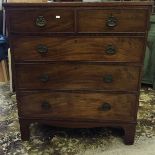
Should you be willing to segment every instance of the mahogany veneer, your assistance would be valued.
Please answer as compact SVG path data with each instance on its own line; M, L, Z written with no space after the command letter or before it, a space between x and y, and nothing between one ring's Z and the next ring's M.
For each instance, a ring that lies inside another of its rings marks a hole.
M136 126L140 84L145 50L149 19L151 8L151 2L116 2L106 3L102 2L98 3L77 2L63 3L56 2L52 3L24 3L7 3L3 4L6 12L6 16L13 61L12 63L16 89L21 133L22 140L28 140L30 136L29 129L30 123L36 122L58 126L74 128L89 127L119 127L124 129L124 140L125 144L133 144Z
M16 82L18 89L41 89L64 90L64 89L71 90L116 90L137 91L139 86L138 84L140 67L136 66L129 66L105 64L105 65L97 63L90 64L80 63L81 64L65 63L57 62L55 63L50 63L28 64L16 65L16 75L18 78L17 82ZM32 69L33 73L29 70Z
M82 36L54 37L44 37L34 36L28 37L30 36L20 37L16 36L12 37L12 42L15 54L14 55L14 59L17 61L51 61L49 60L58 61L102 61L125 62L142 62L143 60L143 50L145 47L145 38L142 36L119 36L121 37L115 36ZM45 53L40 53L35 51L39 49L40 45L44 45L45 48L48 48L48 51ZM114 53L109 54L107 53L109 48L115 48L115 53L113 54Z

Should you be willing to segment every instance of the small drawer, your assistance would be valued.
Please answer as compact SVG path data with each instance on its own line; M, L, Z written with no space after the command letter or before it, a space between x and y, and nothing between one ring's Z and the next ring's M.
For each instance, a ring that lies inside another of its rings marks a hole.
M136 98L137 96L133 94L118 94L110 93L112 94L104 93L92 93L80 92L76 93L58 92L36 92L38 93L30 92L32 93L24 92L25 93L20 93L18 94L20 99L19 106L20 115L24 117L34 117L47 118L45 117L52 119L52 118L57 119L76 119L85 120L90 119L88 120L109 121L119 121L117 120L124 121L133 121L134 119L134 110L136 106L135 104L136 102Z
M20 37L14 36L12 39L13 50L14 54L15 61L27 61L32 60L47 61L45 60L52 61L88 61L106 61L127 62L141 62L143 61L144 49L144 37L116 37L108 36L102 37L96 36L84 37Z
M9 15L10 26L10 30L11 32L26 33L35 33L54 32L74 32L74 15L73 10L69 9L52 9L46 8L48 9L39 9L21 10L10 10Z
M90 64L82 63L81 64L77 63L56 63L52 62L54 63L41 63L17 65L16 68L16 73L17 71L16 77L18 77L17 84L17 88L26 89L41 89L64 90L120 90L133 91L137 91L138 87L139 74L140 68L135 66L108 65L98 64L93 64L95 63Z
M78 13L78 32L81 33L95 33L114 32L145 32L146 28L147 14L147 10L143 9L137 9L139 10L133 9L107 9L109 10L103 9L98 10L96 9L87 9L83 10L79 10Z

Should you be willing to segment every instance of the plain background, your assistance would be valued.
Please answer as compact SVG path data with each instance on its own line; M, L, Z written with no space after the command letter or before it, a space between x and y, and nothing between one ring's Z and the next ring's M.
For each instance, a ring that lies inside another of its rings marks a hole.
M0 0L0 11L2 8L2 4L3 0Z
M0 0L0 35L1 35L3 30L2 29L3 24L2 21L2 17L3 19L2 14L2 4L3 0Z

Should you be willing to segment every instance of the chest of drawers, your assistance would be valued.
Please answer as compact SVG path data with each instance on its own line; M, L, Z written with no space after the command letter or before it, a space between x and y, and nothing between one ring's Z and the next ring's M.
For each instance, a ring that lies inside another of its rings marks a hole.
M29 130L30 123L37 122L57 126L74 128L89 127L119 127L124 129L124 140L125 144L133 144L134 140L135 131L139 97L139 93L143 60L145 52L146 41L151 4L147 2L118 2L106 3L100 2L96 3L76 2L78 3L71 2L69 3L49 3L37 4L8 3L4 4L6 15L9 38L13 62L12 62L15 84L21 133L22 140L28 140L30 135Z

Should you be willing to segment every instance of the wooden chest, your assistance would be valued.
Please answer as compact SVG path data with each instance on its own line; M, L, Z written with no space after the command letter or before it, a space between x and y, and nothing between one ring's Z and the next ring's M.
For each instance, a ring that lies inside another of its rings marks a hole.
M114 2L108 3L100 2L96 2L89 3L85 2L55 3L39 3L33 4L29 3L25 4L19 3L8 3L4 4L6 12L6 16L13 61L12 65L14 74L17 97L21 134L22 140L29 140L29 127L30 123L37 122L58 126L75 128L88 127L101 127L105 126L112 127L119 127L124 129L124 140L125 144L133 144L134 139L139 98L139 93L144 54L145 52L148 24L151 8L151 4L147 2Z

